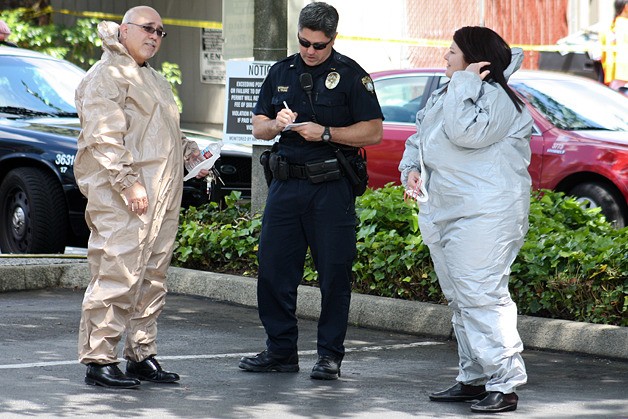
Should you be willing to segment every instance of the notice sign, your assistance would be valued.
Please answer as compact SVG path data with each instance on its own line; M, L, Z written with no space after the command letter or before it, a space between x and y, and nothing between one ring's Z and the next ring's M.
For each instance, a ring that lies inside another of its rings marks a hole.
M252 111L257 102L261 86L273 62L231 61L227 61L226 99L223 141L234 143L259 144L269 145L268 141L255 139L252 134Z
M223 84L225 81L225 63L223 59L223 50L224 40L222 30L218 29L207 29L203 28L201 31L201 52L200 67L201 82L211 84Z

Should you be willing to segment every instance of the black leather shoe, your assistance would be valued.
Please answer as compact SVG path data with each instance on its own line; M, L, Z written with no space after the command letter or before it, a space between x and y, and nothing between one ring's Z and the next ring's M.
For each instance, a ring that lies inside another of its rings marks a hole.
M274 371L281 372L299 372L298 355L296 352L287 356L275 354L265 349L264 351L254 356L246 357L242 357L239 363L239 368L252 372L270 372Z
M514 393L505 394L501 392L489 392L485 398L471 406L471 411L479 413L497 413L517 410L518 396Z
M433 393L429 395L430 400L444 402L462 402L474 400L482 400L487 394L484 386L478 386L466 385L461 383L457 383L449 389L442 391Z
M340 369L342 358L336 356L330 355L322 355L324 356L319 356L317 361L312 370L310 376L312 379L329 380L334 380L338 379L341 374Z
M164 371L160 365L154 357L152 355L143 361L137 362L127 359L126 374L130 377L136 378L140 380L158 383L174 383L180 379L179 375L175 373Z
M139 380L129 377L122 372L115 363L107 364L88 363L87 366L87 370L85 378L85 383L89 385L126 389L127 388L136 388L141 385Z

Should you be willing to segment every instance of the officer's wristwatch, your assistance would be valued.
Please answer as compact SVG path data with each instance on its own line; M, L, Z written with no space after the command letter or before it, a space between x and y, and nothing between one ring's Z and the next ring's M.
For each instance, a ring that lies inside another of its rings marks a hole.
M323 142L328 142L330 141L332 137L331 136L330 129L329 127L325 127L321 138Z

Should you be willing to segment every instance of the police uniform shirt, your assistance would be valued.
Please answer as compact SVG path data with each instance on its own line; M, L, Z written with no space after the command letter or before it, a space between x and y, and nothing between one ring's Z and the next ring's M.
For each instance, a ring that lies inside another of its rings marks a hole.
M333 50L326 61L315 67L307 67L298 53L281 60L273 65L262 85L257 103L252 113L258 115L264 115L273 120L284 105L284 101L292 111L298 113L297 122L313 121L323 126L336 127L349 126L362 121L383 118L371 78L355 61ZM281 132L279 151L292 164L300 164L334 158L334 149L324 142L309 142L293 131ZM311 74L313 82L311 93L311 104L308 95L301 85L300 75L307 72Z

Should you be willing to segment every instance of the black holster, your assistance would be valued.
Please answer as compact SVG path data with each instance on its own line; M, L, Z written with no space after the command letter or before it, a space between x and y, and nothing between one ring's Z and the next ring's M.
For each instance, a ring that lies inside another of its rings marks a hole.
M335 152L338 161L345 175L349 180L353 188L354 195L357 196L364 194L368 184L368 176L366 160L366 152L363 148L359 148L358 152L348 157L347 158L340 149L336 149Z
M270 160L271 155L275 153L278 149L277 143L274 143L270 150L265 150L260 156L260 163L263 167L265 179L268 187L271 183L273 178L273 173L270 166Z

